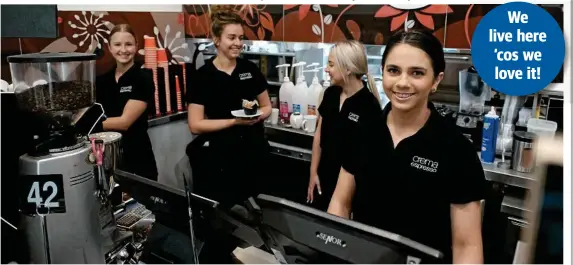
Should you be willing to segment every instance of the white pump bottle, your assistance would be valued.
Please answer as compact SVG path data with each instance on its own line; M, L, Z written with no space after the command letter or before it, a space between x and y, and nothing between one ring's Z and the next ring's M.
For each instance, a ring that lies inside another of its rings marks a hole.
M282 84L279 90L279 118L284 122L288 123L290 119L290 115L293 111L293 105L292 96L294 92L295 88L294 84L290 80L288 73L288 69L290 66L290 64L283 64L275 67L278 68L285 68L285 75L283 81L282 79Z
M321 91L319 95L319 107L321 103L322 102L325 90L331 86L330 80L330 76L328 75L326 75L326 78L324 82L323 83Z
M314 72L314 76L312 82L307 91L306 97L307 101L307 114L310 115L317 115L320 102L320 95L323 89L319 82L317 75L318 71L324 67L320 67L310 70L306 71L309 72Z
M299 113L303 116L307 114L306 103L306 94L308 87L304 79L302 68L299 68L298 75L294 92L292 95L293 101L293 113ZM299 62L299 63L292 64L293 68L302 66L306 64L306 62Z

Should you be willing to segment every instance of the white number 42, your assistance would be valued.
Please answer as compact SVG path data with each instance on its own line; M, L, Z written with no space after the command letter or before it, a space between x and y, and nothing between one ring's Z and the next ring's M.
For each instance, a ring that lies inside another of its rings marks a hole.
M47 191L51 187L51 193L46 200L43 207L52 208L58 207L60 206L59 202L51 202L57 194L58 190L57 185L53 181L45 182L42 188L43 191ZM39 182L34 182L32 185L27 198L28 203L34 203L38 206L42 204L43 200L40 194L40 186Z

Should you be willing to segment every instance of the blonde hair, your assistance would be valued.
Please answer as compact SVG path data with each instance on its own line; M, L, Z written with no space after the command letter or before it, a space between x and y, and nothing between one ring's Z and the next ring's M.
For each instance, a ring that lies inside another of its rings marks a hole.
M347 40L338 42L332 47L331 52L334 58L336 66L343 71L348 71L357 78L361 79L363 75L367 76L369 88L379 102L381 100L374 80L368 72L368 67L366 51L365 47L359 42L355 40ZM343 79L345 83L348 82L348 76L343 73Z
M235 24L243 25L244 22L240 15L238 14L232 6L228 5L215 5L210 8L210 16L212 24L211 25L211 33L216 37L220 37L226 25Z

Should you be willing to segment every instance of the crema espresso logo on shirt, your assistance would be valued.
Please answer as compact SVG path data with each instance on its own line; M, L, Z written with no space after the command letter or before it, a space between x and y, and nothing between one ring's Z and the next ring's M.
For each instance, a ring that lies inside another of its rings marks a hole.
M350 120L355 121L353 122L358 122L359 116L360 115L355 114L351 112L350 111L348 118Z
M241 80L251 79L252 77L251 73L243 73L239 74L240 81Z
M418 156L414 156L412 159L411 166L418 169L423 170L427 172L436 173L438 169L439 163L435 161L425 158Z
M120 93L131 92L132 90L132 86L125 86L120 88Z

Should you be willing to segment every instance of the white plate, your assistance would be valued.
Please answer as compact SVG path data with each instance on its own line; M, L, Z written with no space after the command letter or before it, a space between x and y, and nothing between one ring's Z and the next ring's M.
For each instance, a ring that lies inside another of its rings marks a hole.
M257 109L257 113L252 115L249 115L245 114L244 110L242 109L238 110L231 111L231 112L234 117L241 118L254 118L258 117L262 115L262 111L259 109Z

